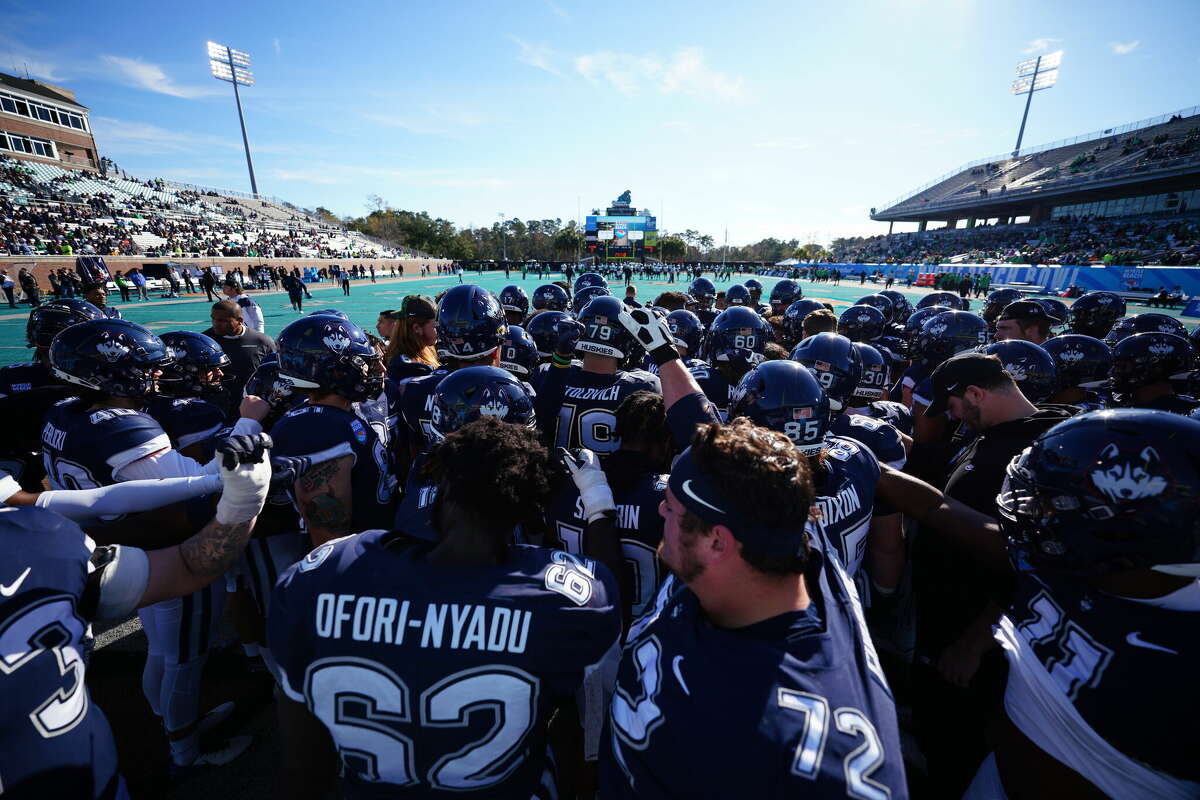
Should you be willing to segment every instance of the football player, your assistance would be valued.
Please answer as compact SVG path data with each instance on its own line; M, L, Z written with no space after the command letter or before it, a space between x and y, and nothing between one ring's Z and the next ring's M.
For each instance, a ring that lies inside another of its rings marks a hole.
M980 315L994 328L999 317L1007 306L1023 299L1023 294L1017 289L1006 288L995 290L989 293L985 301L985 305Z
M765 349L770 336L770 327L763 317L743 306L733 306L720 314L709 328L704 347L704 354L708 365L689 365L693 376L705 394L716 407L722 421L726 418L734 388L748 371L765 360Z
M569 305L570 300L565 289L555 284L545 284L535 289L532 302L535 311L566 311Z
M314 546L357 529L389 527L394 513L394 491L397 484L389 442L388 411L383 397L385 381L383 363L357 324L329 315L307 316L288 325L278 336L278 374L307 398L305 403L286 413L271 429L280 455L309 458L312 465L290 490L302 526Z
M914 387L911 393L915 441L932 443L944 441L954 432L945 415L926 415L925 410L930 405L932 387L928 375L941 363L955 354L987 344L990 334L987 324L979 315L963 311L950 311L939 313L924 320L913 347L912 358L923 362L927 374Z
M448 435L437 448L431 466L437 485L437 542L426 542L398 532L370 531L323 544L286 572L275 589L268 636L279 665L281 728L285 734L280 793L286 796L325 796L339 779L346 797L453 795L469 791L492 797L549 798L555 796L553 765L546 748L546 723L553 711L580 692L589 740L595 745L602 717L603 663L616 649L620 633L615 581L607 567L560 551L511 544L512 529L529 513L543 513L558 467L529 428L483 417Z
M627 367L641 362L642 348L628 334L618 320L626 307L616 297L601 295L592 299L583 310L576 327L565 324L548 372L537 388L536 406L539 426L548 441L566 449L587 448L603 458L617 449L614 412L625 398L638 390L661 391L657 377L643 370ZM571 363L569 347L582 358L579 364Z
M50 300L32 309L26 327L27 346L34 349L34 361L0 366L0 398L41 387L62 385L53 377L49 361L49 349L54 336L63 329L78 322L105 319L104 313L87 301L72 298Z
M625 619L635 618L644 613L658 588L662 575L656 552L662 537L662 517L656 512L662 499L671 455L674 451L661 396L647 391L638 391L628 396L615 410L616 432L621 447L596 466L602 471L596 482L607 487L611 493L615 526L619 530L621 551L630 569L630 591L623 593L622 604ZM586 493L573 483L557 493L549 508L548 522L561 547L574 555L584 555L583 534L595 511L589 514ZM583 467L578 460L569 463Z
M528 297L523 289L517 285L510 285L503 288L499 296L499 301L505 313L505 318L509 325L523 325L528 314L530 305Z
M527 384L533 376L540 362L540 355L538 345L522 326L510 324L506 335L501 342L500 351L500 366Z
M1189 341L1176 333L1136 333L1121 340L1113 350L1110 377L1116 403L1122 406L1163 410L1185 415L1200 404L1196 398L1176 394L1172 379L1185 377L1196 368L1196 356Z
M1060 322L1052 316L1042 304L1033 300L1018 300L1005 307L996 318L994 338L998 341L1007 340L1022 340L1041 345L1051 337L1051 326Z
M743 284L749 292L749 301L748 306L764 317L770 314L771 310L769 306L761 302L763 291L763 284L758 279L752 278L747 280Z
M153 418L140 410L157 390L157 382L172 363L172 355L164 343L145 328L126 320L82 321L63 330L52 342L49 357L56 376L77 388L78 397L63 401L49 410L41 433L46 472L52 489L87 489L129 480L198 476L217 472L216 459L204 466L174 449L168 436ZM210 643L213 617L219 615L223 593L207 586L195 594L146 607L138 612L149 643L149 652L143 672L143 691L154 713L163 720L174 766L227 763L249 746L250 737L240 737L219 748L202 753L199 748L200 682ZM165 525L142 524L136 539L130 523L103 533L124 543L145 542L163 544L163 530L195 530L191 517L199 508L192 504ZM258 421L266 413L265 403L248 397L234 434L253 434L262 431ZM226 716L234 709L226 705L219 711Z
M802 299L794 302L786 309L780 324L779 343L785 347L792 348L804 338L805 334L803 326L804 321L808 314L820 310L824 310L825 306L817 301L809 299Z
M903 352L910 362L891 389L890 395L898 399L907 407L911 409L913 404L912 392L916 385L927 378L932 369L918 356L917 344L923 325L928 319L944 311L954 310L945 306L929 306L914 311L905 323L903 331Z
M222 392L223 369L229 365L230 360L218 343L202 333L187 331L164 332L160 337L172 354L172 360L165 368L158 382L159 394L149 398L144 410L159 423L170 439L172 448L200 462L205 455L204 444L224 427L225 419L223 411L204 397L218 397Z
M812 544L807 523L814 500L808 461L785 435L737 419L728 426L704 424L674 466L661 508L665 529L659 555L672 574L649 612L632 626L622 655L601 762L601 798L703 796L772 798L802 795L907 797L894 703L865 626L855 590L836 559ZM662 363L664 379L694 384L680 364ZM790 365L780 360L758 368ZM873 754L869 762L858 757L867 750Z
M690 283L687 294L694 300L696 305L694 312L706 329L710 328L713 322L720 312L713 307L716 299L716 289L713 283L708 278L697 277Z
M1085 411L1098 410L1105 407L1107 399L1094 391L1107 382L1112 360L1111 350L1103 341L1081 334L1065 334L1046 341L1044 348L1055 361L1057 379L1054 393L1048 399L1049 403L1074 405Z
M1044 348L1030 341L1019 339L1005 339L979 348L980 352L997 356L1022 393L1030 403L1037 404L1045 402L1055 392L1057 385L1056 360Z
M175 546L149 550L127 545L97 546L74 522L43 508L0 509L0 536L5 552L0 628L5 679L3 723L0 727L0 770L5 794L16 797L108 799L129 796L117 769L116 745L104 714L91 700L86 684L86 654L92 621L125 619L136 609L200 591L229 568L247 540L267 492L272 472L264 456L271 440L262 436L235 437L221 444L218 455L220 499L214 516L196 533ZM70 503L72 511L89 514L91 500L104 501L90 496L87 501Z
M1104 339L1112 327L1126 312L1126 301L1117 293L1106 291L1092 291L1084 294L1074 301L1070 308L1068 320L1069 328L1067 332L1091 336L1098 339Z

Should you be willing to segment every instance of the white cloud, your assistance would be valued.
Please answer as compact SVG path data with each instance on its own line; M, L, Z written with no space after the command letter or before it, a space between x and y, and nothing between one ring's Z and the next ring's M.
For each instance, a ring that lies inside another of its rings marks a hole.
M509 36L510 40L519 46L517 57L518 61L527 65L547 72L561 78L565 76L562 71L556 63L560 60L558 54L551 48L544 44L531 44L515 36Z
M396 115L372 113L364 114L363 118L370 122L381 125L398 128L420 135L442 135L451 133L462 128L474 128L489 122L488 118L470 109L448 105L429 105L406 114Z
M116 70L116 76L119 81L136 88L185 99L190 99L218 94L217 88L197 85L186 86L177 84L156 64L118 56L107 55L102 57L103 61Z
M204 152L216 147L231 149L240 149L241 143L210 136L173 131L152 124L93 115L90 120L95 137L102 143L105 150L137 154L157 154L177 152Z
M762 140L754 142L753 147L760 149L789 150L804 150L812 147L813 141L800 137L778 137L772 139Z
M553 14L562 19L567 20L571 19L571 15L560 5L554 0L545 0L546 5L553 13Z
M1027 45L1024 51L1025 54L1034 54L1049 51L1052 46L1057 43L1063 40L1051 37L1044 37L1030 41Z
M609 51L601 51L576 57L574 61L575 70L588 81L597 85L608 83L620 93L631 96L648 87L664 94L678 93L731 100L742 100L745 95L744 79L713 71L705 63L702 50L698 47L687 47L679 50L667 61L654 56L645 56Z
M1126 55L1132 52L1140 46L1140 40L1134 40L1132 41L1123 43L1117 42L1110 43L1110 47L1113 53L1117 55Z

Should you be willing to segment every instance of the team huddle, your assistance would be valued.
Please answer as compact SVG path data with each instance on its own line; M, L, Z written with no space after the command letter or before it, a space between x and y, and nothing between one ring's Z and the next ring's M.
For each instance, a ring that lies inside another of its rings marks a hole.
M221 344L198 332L155 333L79 300L53 300L32 309L27 333L36 361L0 369L0 402L12 433L1 455L0 680L4 688L0 783L4 796L126 798L111 729L84 685L92 622L139 616L148 641L142 693L165 730L176 771L220 768L252 744L244 735L204 748L204 734L230 716L232 704L201 710L204 660L226 605L246 648L274 675L282 757L279 796L556 798L777 797L1200 797L1198 698L1187 677L1200 656L1200 424L1200 333L1161 313L1129 314L1120 295L1092 291L1071 304L995 290L978 315L954 293L927 293L915 307L897 290L867 295L841 313L804 295L797 280L718 287L702 276L645 304L612 295L603 275L589 273L533 292L458 284L434 299L412 294L389 316L386 342L332 310L292 321L244 386L230 386Z

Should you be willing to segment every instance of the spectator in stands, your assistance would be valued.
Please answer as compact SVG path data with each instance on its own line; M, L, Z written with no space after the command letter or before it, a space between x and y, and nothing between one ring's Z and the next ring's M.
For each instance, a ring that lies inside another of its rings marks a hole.
M14 295L15 287L12 279L6 270L0 270L0 287L3 291L10 308L17 308Z
M139 295L139 300L144 301L149 299L146 279L138 268L131 268L128 274L131 282Z
M123 302L130 302L130 284L122 271L118 270L115 274L113 280L119 291Z
M228 415L236 415L246 383L265 355L276 351L275 343L269 336L251 329L244 324L242 307L232 300L225 300L213 304L210 316L212 326L203 333L217 341L232 362L222 370L228 378L224 385L224 395L218 403Z
M244 286L234 280L227 279L222 287L223 292L228 299L234 302L241 308L243 321L250 329L261 333L265 331L265 322L260 308L255 301L245 294Z

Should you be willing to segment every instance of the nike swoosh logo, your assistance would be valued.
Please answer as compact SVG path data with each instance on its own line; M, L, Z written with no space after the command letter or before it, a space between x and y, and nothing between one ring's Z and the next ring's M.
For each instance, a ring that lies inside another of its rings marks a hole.
M7 597L11 597L20 587L31 571L31 567L27 567L15 581L7 585L0 585L0 595Z
M689 497L705 506L718 512L724 514L724 510L708 502L692 491L690 487L691 479L683 481L682 485L682 489Z
M1140 638L1140 632L1132 632L1127 635L1126 640L1128 644L1141 648L1155 650L1174 655L1179 655L1178 651L1159 645L1147 642Z
M672 661L672 670L677 680L687 695L690 696L690 690L683 678L680 671L679 665L683 659L683 655L676 655Z

